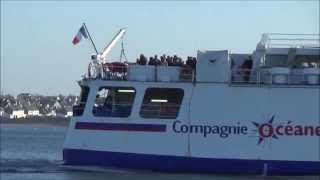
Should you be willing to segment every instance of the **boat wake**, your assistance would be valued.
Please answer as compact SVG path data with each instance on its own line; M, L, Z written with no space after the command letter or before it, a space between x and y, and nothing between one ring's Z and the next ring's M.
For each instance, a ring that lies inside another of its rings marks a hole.
M123 173L134 172L130 170L112 168L108 168L91 166L69 166L63 165L63 161L61 160L57 160L35 159L37 160L31 159L1 159L0 162L0 173L54 173L75 172L102 172L119 173Z
M54 172L65 171L61 167L61 166L63 162L62 161L54 160L36 159L38 160L30 159L1 159L0 163L1 163L0 169L0 173L43 173Z

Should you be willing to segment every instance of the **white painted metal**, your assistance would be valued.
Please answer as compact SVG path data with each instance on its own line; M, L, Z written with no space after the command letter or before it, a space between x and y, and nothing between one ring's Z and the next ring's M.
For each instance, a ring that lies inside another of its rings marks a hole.
M158 66L157 69L157 80L161 82L175 82L179 81L179 76L181 67L173 66Z
M197 134L191 134L192 156L200 157L225 158L256 159L283 160L308 160L319 161L319 137L313 136L308 137L298 136L282 136L277 139L269 138L262 142L262 144L258 145L259 135L252 132L256 129L252 122L265 123L270 120L271 116L275 115L275 124L285 124L292 120L294 124L320 126L319 111L319 99L320 95L319 88L280 88L276 87L272 88L244 87L229 87L228 85L214 84L198 84L195 88L191 108L191 119L193 124L222 125L235 125L239 123L248 127L248 135L231 135L227 138L222 138L216 135L204 138ZM298 156L298 154L303 154L303 156ZM298 148L300 147L309 147L307 148Z
M101 52L99 55L98 54L100 60L104 62L106 61L107 54L108 54L115 45L120 39L121 38L122 38L125 33L126 30L124 29L120 29L120 30L111 41Z
M187 136L183 134L180 135L173 132L170 127L173 121L166 119L159 121L159 119L147 119L141 118L139 114L141 105L146 88L152 87L180 88L184 89L184 96L177 120L187 123L187 115L188 103L190 96L192 84L188 83L179 83L178 85L173 83L144 83L138 82L134 83L130 82L108 82L107 86L126 87L134 87L136 91L136 95L132 111L131 116L127 118L113 118L95 117L92 113L92 109L97 91L100 86L104 86L106 85L105 81L101 81L97 80L84 83L91 87L85 112L83 113L86 115L78 118L77 117L72 120L68 130L68 134L66 138L64 147L69 148L81 149L98 150L120 152L126 152L150 154L158 154L163 155L168 154L181 156L185 156L187 153ZM104 132L85 130L74 130L75 122L98 122L121 123L135 123L158 124L168 124L168 133L135 132L117 131L104 131Z
M303 72L306 77L306 82L307 80L308 84L319 84L320 82L319 83L320 77L320 69L318 68L306 68L302 70L304 71Z
M278 84L288 84L288 79L290 72L290 68L280 67L274 67L270 69L269 68L270 75L271 73L273 83Z
M136 65L130 65L128 68L128 80L135 81L143 81L141 82L148 81L155 81L155 66Z
M227 82L229 79L230 70L230 66L229 59L228 60L229 55L227 50L223 50L225 51L206 51L204 52L198 51L197 70L197 81L200 82Z
M91 87L86 110L83 117L75 117L71 122L65 143L65 147L70 148L120 152L166 155L219 158L252 159L279 160L312 161L319 161L319 144L320 140L319 136L280 136L279 139L267 138L259 146L258 141L258 135L252 132L257 129L252 122L263 123L267 122L275 114L275 124L286 124L290 121L296 125L301 125L320 126L319 109L320 106L319 101L320 94L319 88L293 88L287 87L283 88L275 87L271 88L247 87L231 87L227 84L205 83L198 83L194 88L194 92L190 106L188 102L191 97L192 84L188 83L156 83L122 82L108 82L108 86L125 87L134 87L136 90L136 96L131 116L127 118L110 118L96 117L92 115L92 109L96 93L99 87L105 85L105 81L94 81L85 83ZM184 89L185 94L179 115L176 120L161 119L145 119L140 117L139 113L145 89L149 87L171 87ZM74 128L76 122L100 122L133 123L165 124L169 127L166 133L133 132L76 130ZM177 125L189 124L188 119L188 107L191 111L190 124L210 126L217 125L221 126L232 125L242 125L248 127L248 133L245 135L230 135L226 139L216 134L211 134L205 137L200 133L190 133L190 140L191 153L189 155L187 150L188 140L188 133L175 133L173 123L176 121L182 121Z

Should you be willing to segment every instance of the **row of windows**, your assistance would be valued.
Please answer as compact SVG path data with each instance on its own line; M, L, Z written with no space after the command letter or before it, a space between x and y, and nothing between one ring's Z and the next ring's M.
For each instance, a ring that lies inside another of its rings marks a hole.
M173 88L148 88L145 93L141 107L139 113L141 117L146 118L174 119L177 118L180 108L184 93L183 89ZM101 117L129 117L131 113L133 104L135 98L136 92L134 88L128 87L101 87L96 95L95 101L92 112L94 116ZM89 92L89 87L82 87L80 101L79 105L74 107L74 116L82 116L88 96Z

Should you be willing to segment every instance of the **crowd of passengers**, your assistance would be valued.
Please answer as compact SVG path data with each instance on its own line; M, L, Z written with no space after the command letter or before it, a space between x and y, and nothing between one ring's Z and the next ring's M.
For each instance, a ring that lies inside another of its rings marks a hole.
M194 69L196 68L196 61L197 61L195 57L188 56L185 62L181 59L183 58L176 56L178 55L171 56L167 56L164 54L158 58L158 55L154 55L154 57L149 57L149 61L147 57L142 54L141 54L139 58L137 58L136 63L140 65L144 65L167 66L173 66L188 67Z
M148 61L147 57L142 54L141 54L139 58L137 58L136 64L142 65L155 66L174 66L183 67L181 71L184 75L189 77L192 72L196 73L196 65L197 61L195 57L188 56L185 62L181 59L183 58L176 56L178 55L171 56L161 55L160 60L156 54L154 57L150 57ZM129 63L127 62L112 62L110 63L106 63L102 64L102 70L103 72L98 71L98 73L95 77L105 77L109 79L121 79L126 77L122 76L127 73L127 67ZM90 62L88 69L88 76L91 77L91 71L90 67L92 67L92 65Z

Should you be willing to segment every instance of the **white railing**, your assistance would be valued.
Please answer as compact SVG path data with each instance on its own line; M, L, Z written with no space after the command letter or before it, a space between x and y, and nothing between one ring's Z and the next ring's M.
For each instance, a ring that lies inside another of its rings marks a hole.
M320 38L320 34L289 34L273 33L269 33L267 34L263 34L260 44L264 46L266 48L299 48L320 48L320 42L319 44Z
M252 84L279 85L320 85L320 74L305 74L301 71L304 69L297 69L297 72L291 72L288 74L278 74L272 73L267 69L262 69L258 71L255 71L247 69L242 69L244 70L235 70L231 72L230 83L235 84Z
M92 64L89 64L88 71L83 77L83 79L93 79L110 80L121 81L125 81L129 79L130 74L128 74L128 69L130 65L124 63L120 63L116 62L118 63L108 63L101 65L101 64L93 66ZM192 82L194 79L195 74L195 70L189 67L179 67L179 72L177 76L174 81L177 82ZM150 75L154 77L152 78L148 78L144 81L151 81L153 82L162 81L158 70L157 69L165 67L170 67L172 66L168 66L140 65L142 67L146 68L151 67L155 68L154 74ZM148 79L152 79L153 80L148 80ZM173 80L169 80L169 82L171 81Z

